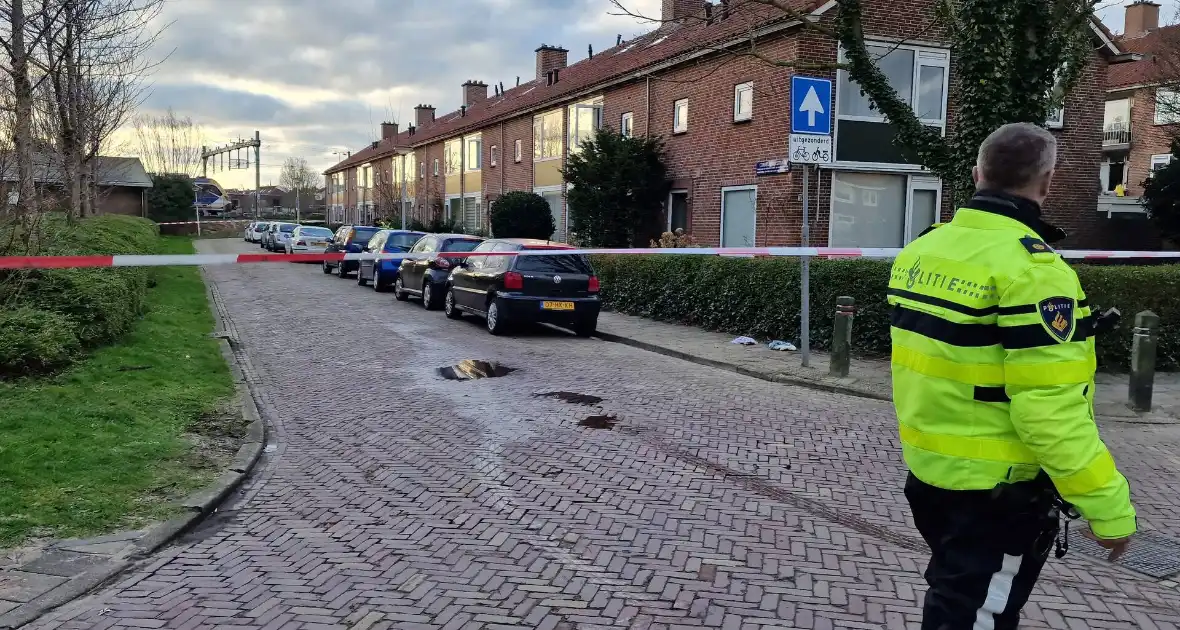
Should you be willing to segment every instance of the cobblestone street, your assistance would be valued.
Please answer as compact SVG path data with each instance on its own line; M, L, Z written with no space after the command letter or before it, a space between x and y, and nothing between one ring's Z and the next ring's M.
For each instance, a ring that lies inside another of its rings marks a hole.
M230 265L207 269L270 433L268 453L250 481L207 524L94 595L64 606L30 628L488 628L519 627L576 630L599 628L918 628L926 554L901 495L903 476L890 403L772 383L618 344L542 329L494 338L473 318L460 322L321 273L318 265ZM1025 613L1027 628L1180 628L1180 589L1076 553L1051 561ZM1180 427L1121 424L1111 447L1140 496L1143 525L1175 536ZM435 369L467 359L496 361L516 370L501 378L465 382L444 380ZM206 241L204 251L248 251L241 241ZM614 416L611 430L579 425L589 416Z

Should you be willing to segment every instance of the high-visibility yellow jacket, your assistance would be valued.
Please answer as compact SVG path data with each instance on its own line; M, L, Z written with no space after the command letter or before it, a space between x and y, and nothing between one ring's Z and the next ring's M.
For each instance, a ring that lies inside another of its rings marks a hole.
M1004 195L980 193L947 224L931 230L904 248L893 265L888 293L892 311L892 363L894 396L905 463L917 478L933 486L953 490L978 490L1031 479L1044 469L1064 499L1076 507L1100 538L1121 538L1137 531L1127 483L1098 434L1093 415L1095 361L1092 314L1075 272L1037 234L1035 227L1044 227L1035 203Z

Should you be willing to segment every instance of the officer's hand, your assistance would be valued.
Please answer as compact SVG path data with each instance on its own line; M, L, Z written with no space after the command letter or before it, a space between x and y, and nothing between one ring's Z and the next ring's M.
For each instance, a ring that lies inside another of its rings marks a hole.
M1114 562L1125 554L1131 541L1131 537L1127 537L1115 539L1103 539L1096 536L1089 530L1082 531L1084 536L1096 542L1104 548L1110 551L1107 561Z

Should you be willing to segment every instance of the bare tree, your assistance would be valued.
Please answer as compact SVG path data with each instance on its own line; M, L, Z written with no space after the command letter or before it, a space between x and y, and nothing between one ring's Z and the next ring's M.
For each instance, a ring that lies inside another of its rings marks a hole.
M631 11L633 0L610 0L621 13L655 23L665 32L696 26L701 27L693 36L698 50L736 59L749 57L771 66L808 70L844 70L895 129L900 147L949 184L957 199L971 194L970 168L979 144L992 130L1008 122L1043 123L1078 82L1094 50L1090 25L1097 0L930 0L935 12L929 20L914 19L910 37L949 42L957 57L953 88L958 106L953 127L944 135L942 129L924 124L914 110L909 95L899 95L876 62L897 47L866 42L863 0L836 0L834 9L817 18L792 0L727 0L671 22ZM839 44L845 61L837 63L801 54L790 59L770 51L764 27L785 21Z
M316 191L320 186L321 178L320 174L313 170L304 158L293 157L285 160L280 172L280 186L294 192L296 208L302 208L302 201L306 199L310 202L314 198Z
M138 116L133 120L132 126L134 133L133 149L144 164L148 172L156 174L182 174L193 177L198 174L201 163L201 154L205 139L201 126L190 117L180 117L170 107L165 113L156 115L144 113Z

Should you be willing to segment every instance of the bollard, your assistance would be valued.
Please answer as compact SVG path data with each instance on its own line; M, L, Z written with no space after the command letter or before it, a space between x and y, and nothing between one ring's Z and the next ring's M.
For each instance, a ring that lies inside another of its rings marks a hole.
M851 342L855 303L854 298L847 296L841 296L837 298L833 329L832 349L829 370L831 376L843 378L849 376Z
M1129 382L1129 407L1136 412L1151 412L1157 345L1157 332L1159 324L1159 316L1150 311L1144 311L1136 314L1131 353L1131 370Z

